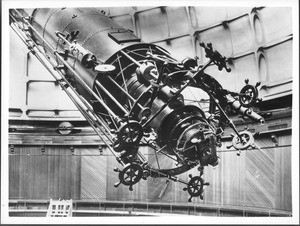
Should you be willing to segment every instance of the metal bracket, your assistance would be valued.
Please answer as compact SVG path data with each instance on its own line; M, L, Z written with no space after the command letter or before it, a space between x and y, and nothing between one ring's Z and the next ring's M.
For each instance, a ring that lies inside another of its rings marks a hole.
M75 153L74 146L70 146L70 150L72 155L76 154Z
M271 134L271 139L277 148L278 145L279 147L278 138L275 134Z
M43 145L41 145L41 149L42 155L45 155L45 146Z
M10 153L12 154L16 153L14 151L14 145L10 145Z
M103 155L103 148L100 144L98 148L98 149L101 156Z

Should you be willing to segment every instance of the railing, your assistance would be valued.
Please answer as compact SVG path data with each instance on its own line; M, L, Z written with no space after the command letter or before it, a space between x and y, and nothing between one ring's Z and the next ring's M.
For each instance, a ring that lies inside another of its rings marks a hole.
M265 217L292 217L292 211L274 209L270 208L263 208L248 206L239 206L215 204L187 203L148 202L132 201L118 201L96 200L73 200L73 216L126 216L130 215L137 216L150 216L164 214L196 215L207 216L215 216L248 217L260 216ZM46 216L47 209L50 202L49 200L15 200L11 199L9 202L9 216Z

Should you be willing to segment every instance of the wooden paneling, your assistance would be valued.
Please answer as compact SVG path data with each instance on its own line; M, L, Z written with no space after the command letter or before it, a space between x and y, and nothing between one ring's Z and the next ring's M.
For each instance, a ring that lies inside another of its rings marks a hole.
M277 152L275 152L275 161L276 167L275 172L274 172L276 176L275 181L275 194L276 198L275 201L275 205L277 209L290 210L292 210L292 183L293 185L292 176L292 166L291 159L295 156L291 151L291 150L284 148L279 148ZM279 143L283 143L284 144L288 143L288 138L286 137L279 137L278 139ZM291 200L288 203L287 200Z
M257 206L271 208L275 208L275 164L275 155L274 150L263 150L265 151L257 150L247 152L246 160L246 181L245 185L246 191L246 200L247 205L252 206ZM263 146L268 141L260 140L258 145Z
M119 181L118 174L112 170L115 166L121 168L114 157L107 149L103 149L103 155L99 155L99 149L92 147L82 148L78 147L74 149L74 157L67 148L55 147L45 147L45 153L53 156L42 156L40 147L15 147L14 154L9 157L9 198L30 199L67 198L90 200L104 200L166 202L186 203L189 196L183 189L185 185L171 181L167 183L167 178L150 178L141 181L133 186L133 191L129 191L128 186L121 185L116 189L113 184ZM239 157L233 149L226 151L225 147L231 142L224 142L219 152L220 162L217 167L206 167L204 173L204 180L211 184L204 189L204 201L194 197L193 202L201 204L228 206L236 207L242 206L292 211L291 176L291 148L279 146L290 144L290 135L278 137L279 148L268 138L261 138L256 140L257 147L271 147L267 149L251 149L243 151ZM156 165L156 159L152 152L144 146L141 150L149 160L150 164ZM163 156L159 156L160 167L165 168L175 167L173 163ZM189 181L189 174L195 176L200 175L196 167L178 177L183 180Z
M174 190L171 182L167 182L167 178L151 178L151 179L146 181L148 181L148 187L147 185L148 193L148 200L151 201L155 202L162 201L162 200L166 202L172 201L172 198ZM173 166L172 161L167 157L163 155L159 155L158 158L158 164L156 158L152 150L149 150L148 154L149 154L148 160L149 164L156 168L166 169L174 167Z
M107 156L97 155L100 151L89 148L81 148L81 154L86 156L82 156L81 165L81 199L96 200L106 200L106 180ZM87 156L89 155L96 155L94 156Z
M141 181L133 186L133 191L129 191L128 186L121 185L115 189L114 184L119 181L118 173L113 171L114 167L123 168L107 148L102 147L93 133L80 133L76 135L66 136L31 133L15 133L11 132L9 143L15 145L10 147L9 166L9 195L11 199L41 199L69 197L76 199L89 200L140 201L175 203L187 203L189 196L183 189L186 185L171 181L167 183L168 178L150 178ZM291 167L292 151L290 130L273 132L278 143L271 139L271 130L291 127L290 112L285 111L280 114L274 114L264 126L248 125L251 132L259 131L263 133L254 142L258 148L244 150L238 157L236 150L225 148L232 142L224 136L222 147L217 150L221 161L217 167L205 167L204 174L205 181L210 183L210 186L206 186L204 192L204 201L194 197L193 202L200 204L240 207L241 206L292 211L292 193L291 188L292 182ZM141 147L140 150L151 165L158 168L154 153L146 147ZM175 163L163 155L159 155L159 167L164 168L170 168L175 167ZM189 181L189 174L195 176L199 175L197 167L179 176L180 180ZM237 124L238 130L243 129L245 125L241 122ZM58 144L64 140L66 142L63 147ZM229 137L230 129L224 134ZM43 153L41 149L42 143L45 148Z
M9 156L9 197L12 199L18 198L19 199L50 199L48 198L57 199L59 198L64 199L69 199L71 198L76 199L80 198L80 169L81 159L77 156L65 155L65 148L56 147L56 148L51 147L50 150L45 150L45 152L51 151L51 156L42 156L41 153L40 147L15 147L15 154Z

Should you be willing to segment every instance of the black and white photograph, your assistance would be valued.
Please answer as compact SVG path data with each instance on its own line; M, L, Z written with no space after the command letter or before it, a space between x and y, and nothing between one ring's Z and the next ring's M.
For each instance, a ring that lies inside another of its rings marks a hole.
M14 1L2 0L1 141L1 223L20 224L48 223L55 224L228 224L234 223L243 224L299 224L299 16L298 1L163 1Z

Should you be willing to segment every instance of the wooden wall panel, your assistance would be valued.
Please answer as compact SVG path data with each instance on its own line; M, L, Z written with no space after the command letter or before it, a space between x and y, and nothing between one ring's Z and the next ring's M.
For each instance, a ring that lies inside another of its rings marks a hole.
M67 199L71 198L76 199L80 199L80 169L81 159L77 156L65 155L65 148L50 148L44 152L51 152L51 156L41 156L41 147L15 147L15 154L9 157L9 197L12 199L18 198L19 199L50 199L48 198L57 199Z
M60 198L70 198L86 200L97 200L136 201L188 203L189 194L182 190L186 185L171 181L167 184L168 178L150 178L141 181L133 186L133 191L128 190L128 186L121 185L115 189L114 184L119 181L118 173L114 172L114 167L122 168L117 162L114 156L104 147L103 155L99 155L99 149L95 147L75 147L73 156L67 147L45 147L45 153L52 156L42 155L40 147L21 147L15 146L14 155L10 155L9 164L9 195L11 199L37 199ZM205 181L211 184L204 189L204 201L193 197L192 202L205 205L214 205L240 207L242 206L292 211L292 190L291 163L292 153L290 147L279 147L291 144L291 135L278 136L278 148L269 137L256 139L256 145L265 149L251 149L244 151L237 157L237 150L225 149L231 143L227 140L218 151L220 162L217 167L205 167L204 174ZM146 147L142 147L141 151L146 157L150 163L157 167L155 155ZM174 167L174 163L164 156L159 156L160 167L165 168ZM200 175L196 166L195 168L179 176L179 179L188 181L190 173L194 176Z
M247 205L252 206L256 206L269 208L274 208L275 206L275 161L275 155L273 150L266 150L262 151L258 150L255 150L247 152L246 167L246 181L245 185L246 191L246 201ZM264 143L263 141L259 141L260 144Z
M292 159L294 155L290 148L279 148L275 153L275 162L276 166L275 173L275 196L277 197L275 200L275 207L278 209L288 210L292 210L292 183L293 185L292 176L292 170L293 164L292 166L291 159ZM287 144L289 141L289 137L283 136L285 137L279 137L277 141L281 144Z
M206 167L204 171L204 177L205 181L211 184L204 189L204 201L194 197L191 201L201 204L239 207L240 206L284 210L291 211L291 169L290 165L291 159L291 150L288 148L252 149L241 152L240 156L237 156L237 151L229 149L227 152L225 147L231 142L225 142L219 152L220 162L217 167ZM188 194L182 190L185 186L179 183L172 183L173 194L168 201L175 202L187 202ZM255 141L259 148L264 146L274 147L274 143L269 139L259 139ZM190 171L179 176L180 179L188 181L188 175L191 174L194 176L200 175L196 167ZM284 145L290 142L290 136L285 136L279 139L279 145Z
M88 148L80 148L81 154L83 155L81 161L81 199L94 200L106 200L106 176L107 160L106 156L99 155L99 150Z

